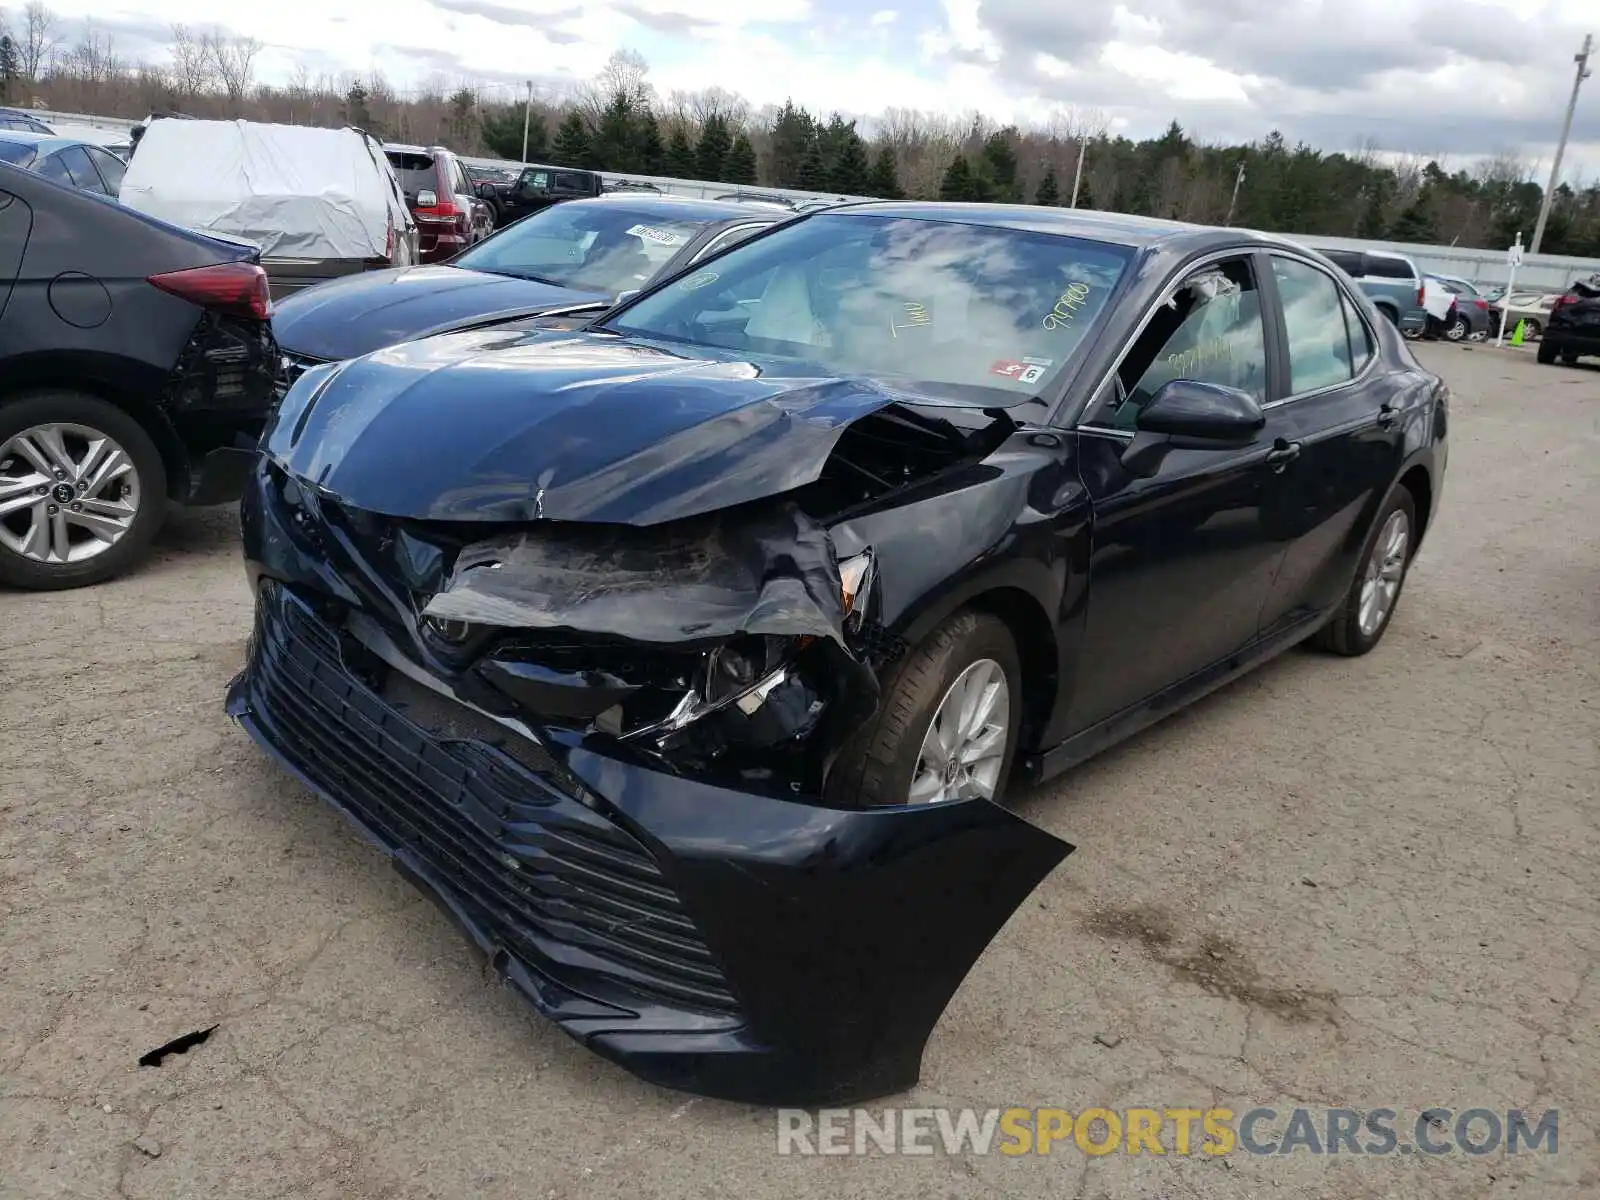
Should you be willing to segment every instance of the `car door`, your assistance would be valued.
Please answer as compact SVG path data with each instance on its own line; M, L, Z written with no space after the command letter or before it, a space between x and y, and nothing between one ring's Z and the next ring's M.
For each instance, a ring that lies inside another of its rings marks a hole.
M1171 450L1150 477L1133 478L1120 462L1133 436L1139 411L1165 382L1181 378L1239 388L1265 404L1279 393L1278 370L1264 317L1257 255L1241 251L1184 272L1152 312L1078 428L1079 461L1094 513L1088 603L1068 732L1081 732L1240 650L1252 642L1282 549L1270 541L1262 524L1262 507L1275 444L1264 434L1243 448Z
M21 267L32 226L32 209L22 199L9 192L0 190L0 332L3 332L6 308ZM5 346L5 339L0 337L0 347Z
M1395 382L1381 368L1372 331L1342 283L1311 261L1285 252L1271 253L1269 311L1284 346L1288 375L1287 395L1266 405L1267 435L1293 453L1270 472L1263 520L1270 536L1284 553L1261 613L1261 635L1271 637L1328 610L1345 593L1365 531L1361 523L1375 503L1374 493L1398 475L1402 450Z

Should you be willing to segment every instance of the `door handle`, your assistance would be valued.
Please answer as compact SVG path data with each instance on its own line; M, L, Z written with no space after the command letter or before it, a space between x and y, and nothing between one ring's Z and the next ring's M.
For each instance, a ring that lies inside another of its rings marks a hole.
M1377 423L1380 428L1387 429L1392 427L1399 418L1399 409L1386 403L1379 408L1377 416Z
M1273 449L1269 451L1265 457L1265 462L1274 468L1274 472L1280 472L1291 462L1299 456L1302 446L1300 442L1290 442L1280 438L1275 443Z

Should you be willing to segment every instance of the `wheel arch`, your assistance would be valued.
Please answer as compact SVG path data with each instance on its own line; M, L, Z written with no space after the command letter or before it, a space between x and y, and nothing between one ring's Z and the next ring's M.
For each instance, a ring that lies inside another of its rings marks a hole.
M5 360L0 376L0 406L26 394L53 390L74 392L113 405L137 422L149 435L160 453L166 474L169 499L177 496L190 471L190 457L174 426L159 406L146 397L145 388L155 374L147 364L114 356L46 354Z

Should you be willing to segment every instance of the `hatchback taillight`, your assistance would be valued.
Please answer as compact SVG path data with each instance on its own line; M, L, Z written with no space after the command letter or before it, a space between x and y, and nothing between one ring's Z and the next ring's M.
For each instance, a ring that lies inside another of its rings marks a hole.
M1475 307L1480 310L1487 311L1489 306L1486 300L1479 298L1472 301Z
M259 264L237 261L164 273L148 277L147 282L163 291L208 310L233 316L267 320L270 314L271 300L267 274Z

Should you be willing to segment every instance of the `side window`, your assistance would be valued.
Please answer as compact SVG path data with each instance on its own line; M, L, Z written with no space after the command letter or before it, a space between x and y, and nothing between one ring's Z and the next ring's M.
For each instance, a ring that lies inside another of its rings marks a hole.
M67 186L76 186L68 172L62 153L42 158L35 166L35 172L42 177Z
M547 189L550 185L550 177L548 172L531 170L524 173L521 182L523 186L535 189Z
M1235 259L1209 265L1186 278L1171 295L1170 301L1161 305L1125 357L1117 376L1118 386L1108 412L1093 418L1096 423L1127 430L1134 429L1138 413L1168 381L1185 379L1239 388L1264 403L1267 385L1265 338L1259 295L1248 259Z
M1330 276L1308 264L1273 255L1273 269L1283 308L1287 337L1292 396L1346 382L1353 376L1349 338L1343 313L1341 290Z
M82 147L75 146L62 151L59 155L75 187L82 190L104 194L104 186L99 176Z
M761 225L751 225L728 230L710 240L695 256L696 262L745 240L765 227Z
M90 158L95 165L109 195L116 198L119 194L121 185L126 169L125 164L113 154L91 148L86 148Z
M1351 349L1353 374L1360 374L1375 355L1375 349L1370 330L1354 304L1347 296L1340 296Z

